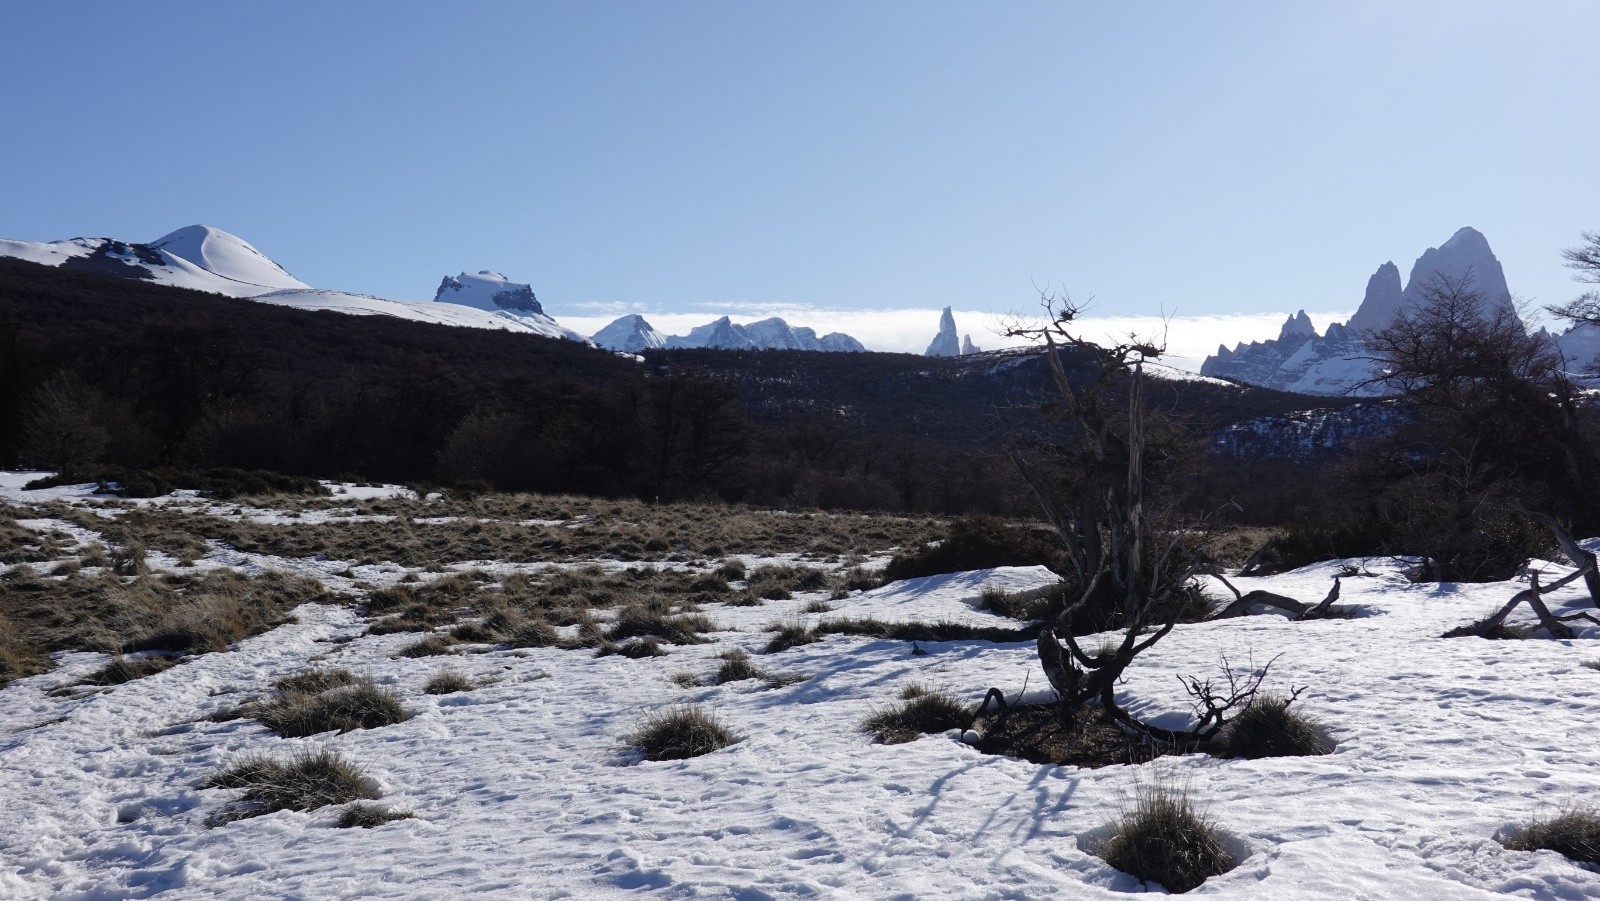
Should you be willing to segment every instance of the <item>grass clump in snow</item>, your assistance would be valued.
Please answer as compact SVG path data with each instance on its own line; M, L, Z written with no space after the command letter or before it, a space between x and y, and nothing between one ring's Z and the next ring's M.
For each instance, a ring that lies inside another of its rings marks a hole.
M1492 618L1492 614L1472 623L1449 630L1441 636L1445 638L1466 637L1479 637L1492 640L1521 640L1533 638L1538 629L1510 624L1502 621L1486 628L1488 621Z
M717 672L717 682L720 684L738 681L764 678L765 674L751 663L747 654L741 650L735 650L722 655L723 662Z
M472 690L475 686L473 682L461 673L450 669L441 669L432 676L425 684L423 690L425 694L438 695L455 693Z
M1536 819L1501 841L1507 849L1519 851L1552 850L1578 862L1600 866L1600 811L1587 807L1574 807L1550 818Z
M1297 756L1313 756L1329 754L1333 749L1316 722L1291 708L1293 700L1271 695L1261 695L1236 714L1223 729L1218 750L1219 756L1250 759Z
M317 692L296 690L285 691L270 701L252 706L248 712L270 729L286 737L303 737L333 731L341 733L396 724L405 721L409 716L394 693L379 686L369 678L359 678L351 683Z
M730 746L741 739L718 720L714 714L702 707L688 705L666 709L650 716L629 738L630 745L639 749L648 761L678 760L699 756Z
M912 741L924 734L933 734L966 727L972 719L973 710L952 694L909 684L902 692L902 701L891 706L874 712L862 724L862 728L882 744L898 744Z
M764 649L764 653L777 653L795 647L820 641L822 637L815 630L802 624L791 623L777 625L769 630L775 633Z
M381 805L362 802L355 802L343 810L337 823L339 828L359 828L370 829L387 823L415 817L413 812L388 808Z
M448 636L435 634L430 635L408 645L397 652L395 656L403 658L417 658L440 655L449 654L453 643Z
M630 604L621 609L608 632L608 638L613 641L631 637L650 636L675 644L683 645L704 643L701 633L715 631L715 624L705 616L697 614L672 615L649 609L642 605Z
M297 752L285 761L262 755L250 755L206 780L201 787L245 789L239 801L211 819L213 825L284 810L311 810L325 806L374 799L380 796L372 782L353 762L327 748Z
M618 643L605 642L600 645L595 655L597 657L616 655L633 659L666 656L666 652L656 640L645 638Z
M296 692L314 694L353 684L359 680L354 673L344 668L334 668L328 669L315 668L279 678L273 682L274 689L281 694Z
M979 609L1021 621L1033 621L1051 618L1060 610L1063 600L1063 590L1061 586L1047 586L1022 592L1010 593L996 585L986 585L980 593L978 601Z
M1159 781L1138 787L1133 809L1124 811L1098 852L1109 865L1144 881L1158 883L1172 893L1186 892L1201 885L1207 878L1227 872L1237 864L1216 827L1194 807L1186 791Z
M112 686L119 685L167 670L181 662L179 657L167 655L148 655L132 658L118 655L103 667L83 678L79 684L90 686Z

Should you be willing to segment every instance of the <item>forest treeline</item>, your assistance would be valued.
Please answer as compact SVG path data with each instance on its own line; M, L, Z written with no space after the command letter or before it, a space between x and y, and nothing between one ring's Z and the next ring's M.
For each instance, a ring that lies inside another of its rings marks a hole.
M299 310L0 258L0 467L59 469L75 480L224 467L310 477L661 499L717 499L758 505L1036 516L1036 500L1006 459L1005 448L1031 436L1050 393L1050 375L1042 359L933 359L909 355L685 350L651 353L643 362L565 341L367 316ZM1150 404L1187 424L1192 442L1186 494L1198 508L1233 498L1246 522L1283 523L1321 489L1280 493L1276 474L1309 465L1212 458L1205 451L1214 431L1233 421L1343 402L1197 382L1151 382ZM1075 379L1087 364L1068 354L1066 368Z

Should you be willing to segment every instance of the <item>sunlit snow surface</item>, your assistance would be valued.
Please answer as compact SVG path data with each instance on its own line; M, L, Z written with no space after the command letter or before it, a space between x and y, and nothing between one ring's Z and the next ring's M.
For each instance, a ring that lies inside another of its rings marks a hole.
M292 624L167 671L75 701L45 694L105 663L103 654L65 653L56 670L0 690L0 895L8 898L279 897L735 898L1116 898L1142 887L1080 847L1109 822L1137 784L1160 773L1183 782L1249 856L1195 895L1234 898L1600 898L1600 877L1552 853L1509 853L1492 840L1498 830L1569 801L1594 799L1600 774L1600 674L1580 664L1597 656L1592 640L1497 642L1436 636L1503 603L1519 585L1408 585L1386 561L1369 561L1371 576L1345 579L1342 600L1370 613L1354 620L1293 623L1274 615L1179 627L1132 670L1121 694L1147 714L1187 709L1175 675L1213 673L1221 654L1238 664L1276 659L1268 687L1309 686L1304 702L1340 745L1330 757L1257 761L1169 758L1155 765L1082 770L981 755L949 733L898 746L874 745L857 724L914 680L976 698L991 684L1012 692L1044 683L1029 644L922 644L836 636L775 655L761 655L767 624L872 614L888 620L992 619L972 606L985 584L1034 588L1048 577L1027 567L904 582L835 602L832 613L801 613L818 592L749 609L708 605L716 641L640 661L557 648L391 660L415 634L369 636L351 608L306 605ZM207 829L203 822L235 794L194 785L240 754L326 744L351 756L380 781L385 803L418 816L372 830L332 828L337 810L280 813ZM202 719L316 662L353 668L397 690L417 716L397 726L305 740L278 739L250 720L208 723ZM647 713L684 701L707 704L745 738L733 747L686 762L634 764L623 738ZM762 669L811 677L782 689L749 682L684 690L667 679L682 670L708 678L731 648L745 648ZM344 561L281 561L219 548L202 565L283 566L349 590ZM1338 566L1326 563L1282 576L1235 581L1312 600L1323 597ZM468 693L428 697L420 687L443 663L490 684ZM0 479L5 499L40 499L9 475ZM359 578L388 583L404 570L363 566ZM1556 593L1557 603L1580 603L1581 588ZM90 505L85 489L51 495Z

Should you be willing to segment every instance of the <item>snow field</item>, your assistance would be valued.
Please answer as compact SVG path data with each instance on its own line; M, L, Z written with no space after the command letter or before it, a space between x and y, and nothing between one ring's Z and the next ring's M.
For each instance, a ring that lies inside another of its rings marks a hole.
M62 654L58 669L0 690L0 895L22 898L450 896L732 898L1114 898L1142 887L1093 856L1092 846L1141 782L1164 777L1180 782L1246 855L1236 870L1208 881L1193 894L1236 898L1600 898L1600 877L1550 852L1510 853L1493 840L1498 831L1570 801L1593 798L1599 778L1600 677L1589 640L1495 642L1437 637L1506 601L1518 585L1410 585L1385 561L1367 561L1374 577L1346 578L1342 602L1367 608L1362 618L1294 623L1273 615L1179 626L1131 670L1122 694L1138 713L1179 718L1188 704L1175 676L1214 674L1221 654L1237 666L1276 659L1266 688L1310 685L1301 702L1339 745L1331 756L1248 761L1192 755L1088 771L982 755L950 733L895 746L874 745L857 725L913 680L976 700L988 686L1035 693L1045 684L1030 645L956 642L921 645L837 635L775 655L761 655L769 624L843 617L1009 624L972 606L988 583L1016 592L1047 583L1048 573L1025 567L911 580L836 601L825 615L800 612L825 591L751 607L704 606L720 628L706 645L668 646L669 656L638 660L551 648L394 659L418 634L369 635L353 608L304 605L296 622L145 678L75 700L46 694L104 664L104 654ZM278 813L207 829L204 822L237 793L193 786L241 754L321 745L346 753L381 784L384 804L417 816L370 830L332 828L338 809ZM213 724L206 715L268 691L273 679L314 666L345 666L397 691L414 717L393 727L303 739L280 739L249 719ZM624 738L648 713L682 702L704 704L743 737L732 747L684 762L638 763ZM406 570L326 560L283 560L216 548L199 565L285 568L341 588L399 580ZM669 680L682 671L708 679L734 647L765 671L811 677L780 689L752 681L684 689ZM1235 584L1320 599L1339 566L1330 564ZM484 684L470 692L430 697L420 687L444 665ZM1556 603L1579 604L1581 587L1551 596Z

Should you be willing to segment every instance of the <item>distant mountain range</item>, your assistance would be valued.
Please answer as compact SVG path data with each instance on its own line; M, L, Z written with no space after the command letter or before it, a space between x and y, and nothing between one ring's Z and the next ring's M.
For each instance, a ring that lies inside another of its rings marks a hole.
M1382 396L1386 389L1370 381L1379 373L1360 336L1387 326L1399 313L1423 302L1423 288L1438 275L1451 280L1469 280L1486 302L1485 314L1500 310L1516 315L1516 311L1502 266L1483 234L1470 227L1463 227L1437 248L1428 248L1415 262L1403 287L1398 267L1391 261L1383 263L1369 279L1363 299L1354 315L1345 323L1333 323L1320 335L1303 310L1288 318L1276 339L1236 345L1232 350L1223 345L1200 367L1203 375L1295 393L1315 395ZM1600 350L1600 329L1578 325L1555 338L1577 370L1589 364Z
M686 336L668 336L653 327L641 315L631 314L617 319L595 334L592 340L599 346L616 351L631 353L659 349L697 348L731 350L792 350L826 352L866 352L866 348L852 336L837 332L818 337L813 328L792 326L783 319L775 317L746 324L735 324L726 316L692 329Z

